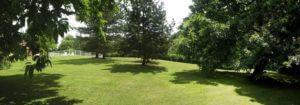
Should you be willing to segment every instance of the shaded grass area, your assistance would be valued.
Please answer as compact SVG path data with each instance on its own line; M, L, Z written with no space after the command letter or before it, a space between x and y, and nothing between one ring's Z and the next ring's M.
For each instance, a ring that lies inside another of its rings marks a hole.
M58 94L58 90L54 88L60 87L59 83L55 81L59 79L64 76L63 75L57 74L40 74L35 76L36 79L30 80L25 80L23 75L18 74L20 75L4 76L0 76L0 85L1 83L0 90L0 104L7 105L9 104L16 105L32 104L37 105L58 105L56 104L65 105L71 105L77 103L81 103L82 101L83 100L73 99L69 99L63 96L59 96ZM35 101L43 98L48 98L44 101Z
M99 64L108 64L113 63L116 61L112 59L104 59L88 58L73 58L75 59L70 59L60 60L59 59L58 64L62 64L63 66L63 64L72 65L81 65L94 64L98 65Z
M276 80L271 80L272 82L271 82L267 80L264 82L251 81L245 77L249 76L244 73L230 72L216 72L215 76L210 78L207 77L198 70L186 70L186 71L174 73L175 79L170 81L176 84L187 84L192 82L196 82L197 84L208 85L216 86L221 85L226 85L233 86L237 89L234 90L238 95L243 96L251 97L250 101L255 102L257 102L266 105L299 105L300 103L300 99L299 101L300 94L299 87L290 87L290 86L280 82L274 82ZM214 90L217 91L219 90Z
M115 64L110 66L112 67L104 70L108 70L112 73L130 73L135 74L146 73L157 74L155 73L167 72L166 68L165 67L157 66L149 65L151 66L142 66L139 64Z
M148 66L141 66L140 59L132 58L109 58L105 60L86 57L57 57L53 59L53 68L49 68L41 73L35 73L33 80L25 80L23 74L24 62L15 62L10 70L0 71L0 105L21 105L25 104L34 105L71 105L75 104L90 105L300 105L300 90L296 87L287 87L283 84L263 83L259 83L248 81L246 73L228 72L217 72L215 77L207 78L198 69L197 65L159 60L156 60Z

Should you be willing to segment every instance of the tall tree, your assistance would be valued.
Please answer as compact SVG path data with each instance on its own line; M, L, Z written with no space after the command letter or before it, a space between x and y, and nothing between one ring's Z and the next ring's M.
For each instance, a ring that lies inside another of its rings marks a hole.
M153 0L131 0L129 6L127 10L128 14L128 32L126 35L127 40L132 50L137 51L138 56L142 58L142 65L146 65L150 60L150 59L157 58L163 55L167 52L167 49L168 37L170 33L170 25L167 23L166 18L166 13L164 9L163 8L163 4L157 1Z
M103 59L105 59L105 56L108 51L109 48L107 38L108 31L108 27L111 25L115 15L118 10L118 8L116 4L116 2L110 2L106 4L109 9L103 9L101 13L98 12L99 6L101 10L101 6L102 7L100 4L93 7L91 7L91 15L88 17L87 22L87 27L83 27L79 28L80 33L89 34L89 37L87 42L83 49L87 51L94 52L96 56L96 58L99 58L99 53L103 54ZM99 1L94 1L90 3L97 2L101 2L101 0Z

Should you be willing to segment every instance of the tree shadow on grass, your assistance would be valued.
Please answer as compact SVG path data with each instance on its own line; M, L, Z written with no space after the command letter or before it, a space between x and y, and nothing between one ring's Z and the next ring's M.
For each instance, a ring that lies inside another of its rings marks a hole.
M73 99L69 100L65 97L63 96L59 97L57 97L48 99L44 101L39 101L31 103L33 105L72 105L80 103L82 103L82 100Z
M163 72L166 72L167 71L165 67L150 65L146 66L142 66L139 64L114 64L110 66L112 67L104 70L108 70L112 73L130 73L134 74L147 73L155 74Z
M158 65L160 63L157 61L152 61L154 60L151 61L147 64L154 65ZM141 64L142 62L142 60L136 60L134 61L128 61L130 62L138 64Z
M217 84L217 83L209 79L205 78L203 74L198 70L194 70L190 71L188 70L186 70L182 72L177 72L171 75L176 77L174 78L176 79L169 81L176 84L184 84L196 82L197 83L203 84L212 85L216 86Z
M83 100L73 99L70 100L65 97L58 96L58 89L56 88L60 87L59 83L55 80L57 80L64 76L63 75L57 74L36 74L34 78L30 80L29 79L25 80L23 75L4 76L0 76L0 85L1 83L0 90L0 105L14 105L35 104L43 104L52 105L58 103L68 103L68 105L70 105L83 102L81 101ZM45 98L50 98L45 101L35 102L33 102L40 99L44 99Z
M62 60L58 61L58 64L62 64L73 65L79 65L94 64L107 64L114 63L114 60L109 58L105 59L88 58L79 58L81 59L76 59Z
M250 97L252 102L257 102L261 104L268 105L300 105L300 99L299 101L300 93L300 89L298 88L287 87L279 84L269 83L258 83L251 81L247 79L247 75L245 73L227 72L217 72L215 76L210 78L206 77L198 70L186 70L186 71L174 73L175 79L170 81L171 82L177 84L182 84L195 83L205 85L209 85L216 86L221 84L224 85L232 86L236 87L235 91L238 95L243 96Z

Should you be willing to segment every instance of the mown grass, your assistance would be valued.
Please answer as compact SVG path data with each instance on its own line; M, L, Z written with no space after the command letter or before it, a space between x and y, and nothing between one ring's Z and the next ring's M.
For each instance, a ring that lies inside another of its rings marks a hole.
M11 69L0 71L0 104L6 105L11 104L21 105L25 104L46 105L71 105L75 104L90 105L300 105L300 90L297 88L292 88L281 86L264 85L251 82L247 79L244 73L224 72L217 72L216 78L208 78L203 76L196 65L190 64L158 60L146 67L140 66L139 59L133 58L110 58L106 60L95 59L87 57L55 57L53 60L53 68L48 68L41 73L35 73L34 79L24 79L23 72L24 66L24 62L18 62L13 64Z

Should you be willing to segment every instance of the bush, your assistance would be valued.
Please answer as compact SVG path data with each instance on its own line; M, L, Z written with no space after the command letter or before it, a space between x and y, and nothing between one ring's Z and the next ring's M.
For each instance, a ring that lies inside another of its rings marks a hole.
M297 65L296 63L292 63L291 66L292 67L284 67L280 69L279 70L278 72L282 74L290 75L295 76L299 76L300 74L300 65L299 64Z
M11 63L7 58L3 58L1 59L0 60L0 70L9 69L11 65Z
M176 54L169 54L166 59L168 60L175 61L182 62L186 61L184 56Z
M122 55L117 52L111 52L113 53L108 53L107 56L110 57L122 57L120 56Z

